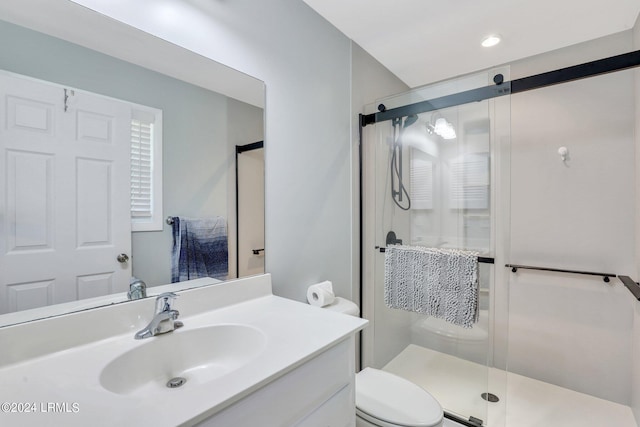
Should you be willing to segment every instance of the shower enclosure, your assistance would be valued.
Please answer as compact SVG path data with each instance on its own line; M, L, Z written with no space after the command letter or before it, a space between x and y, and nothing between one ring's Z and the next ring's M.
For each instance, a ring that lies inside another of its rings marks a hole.
M508 171L509 99L505 97L438 109L427 104L414 113L384 121L364 129L364 181L374 185L365 186L365 221L363 310L372 325L363 338L363 361L365 365L380 368L406 378L428 390L442 405L450 416L486 425L489 400L499 399L504 386L502 378L490 376L489 368L494 362L493 326L496 322L494 310L495 301L496 255L496 219L505 214L498 212L505 188L498 185L499 170ZM472 328L463 328L432 317L387 307L383 301L385 246L396 243L417 246L472 250L479 253L479 318ZM487 86L497 74L507 78L509 69L503 68L424 88L381 100L374 107L380 111L385 111ZM457 372L458 381L451 381L451 372Z
M422 386L441 403L447 416L466 425L500 427L637 426L631 411L634 362L632 346L637 307L638 286L630 279L623 284L616 276L633 276L637 270L634 259L635 123L637 116L633 89L636 70L626 70L640 65L640 51L616 57L526 78L511 79L511 74L527 75L525 66L517 64L418 89L375 102L362 117L362 311L371 324L362 337L362 365L386 370ZM386 307L384 300L385 248L391 244L472 250L479 253L479 317L471 328L462 328L422 314Z

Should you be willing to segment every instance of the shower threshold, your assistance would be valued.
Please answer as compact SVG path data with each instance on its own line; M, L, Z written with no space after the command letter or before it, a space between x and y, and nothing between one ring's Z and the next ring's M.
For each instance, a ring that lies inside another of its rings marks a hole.
M471 415L484 420L484 426L493 427L598 427L606 426L627 427L636 427L635 419L629 407L516 374L492 368L419 346L411 344L385 366L383 370L399 375L421 386L434 395L446 410L466 418ZM480 396L487 391L499 397L498 402L488 402Z

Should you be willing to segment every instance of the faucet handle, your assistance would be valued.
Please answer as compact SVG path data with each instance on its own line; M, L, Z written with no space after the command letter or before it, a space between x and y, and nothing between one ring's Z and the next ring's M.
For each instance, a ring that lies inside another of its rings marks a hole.
M156 314L159 313L172 310L173 303L178 296L178 295L172 292L167 292L161 294L156 297Z
M139 279L131 277L130 285L130 289L127 294L129 300L133 300L137 299L146 298L147 296L146 290L146 286L145 282Z

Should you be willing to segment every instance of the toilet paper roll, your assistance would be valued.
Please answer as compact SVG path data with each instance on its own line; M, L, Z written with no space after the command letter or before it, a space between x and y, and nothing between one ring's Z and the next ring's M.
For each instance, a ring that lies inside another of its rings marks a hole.
M325 281L308 287L307 294L307 299L310 305L320 307L324 307L334 302L335 298L335 294L333 292L332 283L329 281Z

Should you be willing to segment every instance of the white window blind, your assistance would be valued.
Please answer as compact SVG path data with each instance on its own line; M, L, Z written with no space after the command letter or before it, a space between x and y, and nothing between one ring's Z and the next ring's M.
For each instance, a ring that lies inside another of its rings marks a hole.
M161 216L161 191L162 185L161 180L162 174L157 172L161 166L161 141L159 137L158 127L159 115L149 111L134 110L131 122L131 145L130 156L131 178L131 208L132 230L139 231L162 230Z
M410 182L412 209L433 209L433 162L429 159L419 157L416 152L410 162Z
M451 176L450 187L450 207L453 209L489 209L489 188L490 182L489 159L489 155L485 153L477 153L475 154L467 154L456 159L452 160L450 167Z
M150 218L152 214L152 155L153 123L149 123L133 119L131 123L131 215L135 218Z

